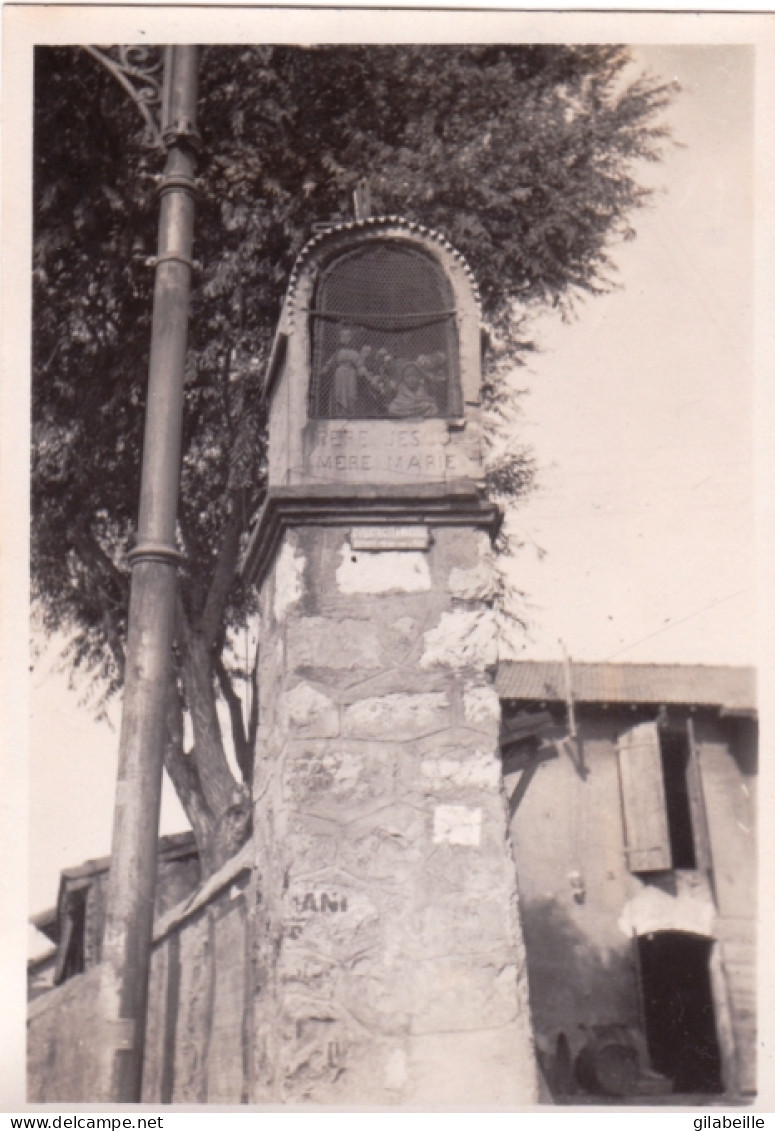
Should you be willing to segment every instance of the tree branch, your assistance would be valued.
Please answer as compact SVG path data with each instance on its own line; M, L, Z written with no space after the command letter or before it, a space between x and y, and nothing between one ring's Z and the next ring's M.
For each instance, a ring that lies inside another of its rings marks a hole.
M175 616L175 641L179 648L183 650L190 646L192 635L192 631L189 619L179 586L176 591Z
M236 759L244 781L250 783L252 775L252 759L244 724L242 709L242 702L234 689L231 679L221 656L217 655L214 659L214 667L220 688L229 711Z
M185 554L189 558L194 558L194 539L186 518L181 509L177 517L177 522Z
M99 583L102 578L107 577L119 591L117 596L111 595L103 585L99 586L106 599L114 603L124 606L128 600L129 590L129 578L120 571L98 543L91 530L87 529L83 521L74 526L72 533L73 541L84 561L91 566L95 574L95 582Z
M239 559L240 542L242 531L242 515L232 499L232 509L224 530L218 557L203 612L199 620L198 630L208 648L213 648L222 629L223 616L229 593L235 578Z
M119 671L121 681L123 682L125 674L125 652L122 639L113 612L105 607L102 614L102 622L107 642Z
M258 673L259 647L257 643L254 663L250 674L251 696L250 712L248 722L247 741L249 754L251 761L251 776L253 766L255 745L259 720Z
M176 679L170 681L166 715L166 725L167 735L164 748L164 766L194 832L199 850L203 874L210 874L217 865L217 854L215 842L216 824L213 814L206 802L196 763L192 756L185 753L183 743L183 710Z

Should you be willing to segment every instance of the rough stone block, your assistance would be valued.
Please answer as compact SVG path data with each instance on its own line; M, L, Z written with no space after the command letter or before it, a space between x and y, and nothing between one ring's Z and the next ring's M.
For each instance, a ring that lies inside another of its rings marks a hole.
M276 622L282 623L288 612L303 596L303 576L306 560L303 555L297 552L292 540L286 540L279 553L274 573L274 590L273 611Z
M494 614L490 609L469 610L465 609L457 609L443 613L437 626L424 633L425 646L420 662L421 667L443 666L458 671L469 669L480 671L494 670L498 659L497 629Z
M458 893L444 893L436 888L431 902L430 893L418 892L418 924L423 953L429 957L449 955L478 954L502 947L504 940L510 937L511 925L508 912L508 904L501 898L488 898L484 896L472 897Z
M420 674L419 661L424 645L423 634L428 625L436 622L448 604L434 590L425 593L390 595L379 598L379 606L375 607L377 598L362 597L363 602L369 602L369 616L378 624L384 669L395 668L405 673L409 671Z
M449 673L437 671L419 671L415 668L394 667L368 676L338 692L337 699L341 704L349 704L360 700L376 698L388 695L410 693L447 692L450 685Z
M417 963L413 1032L420 1033L491 1028L512 1023L520 1016L521 1006L517 974L512 955L494 954L444 957L424 960Z
M429 816L409 806L396 804L348 825L339 846L341 866L353 875L388 886L404 885L413 874L418 865L431 849Z
M369 1103L377 1105L376 1110L383 1106L402 1104L407 1084L409 1038L402 1035L383 1036L379 1033L369 1032L367 1046L365 1042L359 1047L351 1048L346 1065L346 1076L349 1094L353 1097L353 1102L363 1107L365 1097L369 1097Z
M491 823L489 816L484 813L481 828L481 840L478 846L443 843L433 845L434 851L428 854L423 867L428 876L427 883L466 893L473 897L479 894L501 891L504 899L508 899L510 891L513 887L514 867L513 859L494 846L494 841L502 838L499 834L503 826L503 818L495 824Z
M434 810L433 843L472 846L479 846L481 839L482 811L480 807L457 805L438 805Z
M293 994L284 999L279 1046L279 1079L280 1099L287 1103L308 1103L331 1104L336 1102L342 1091L341 1083L337 1086L356 1047L364 1041L365 1034L360 1033L351 1019L333 1003L324 1003L312 997Z
M451 568L449 579L449 591L455 599L468 601L490 602L495 598L497 591L496 577L491 550L488 539L481 558L477 565L469 569Z
M426 1108L456 1111L518 1111L538 1101L536 1073L529 1032L526 1022L477 1032L436 1034L414 1037L410 1043L406 1085L402 1098L403 1103Z
M499 726L501 717L500 701L493 685L479 685L473 684L465 687L463 693L463 705L466 722L473 725L492 724Z
M467 571L477 569L490 544L489 536L481 532L462 529L438 527L433 530L433 543L431 551L431 568L433 592L443 596L449 606L454 598L450 591L450 576L453 570Z
M318 815L286 809L281 815L276 832L292 856L294 870L297 875L313 874L332 868L336 862L338 845L341 833L335 822L323 819Z
M279 953L277 975L280 983L290 992L311 994L320 1001L330 1001L334 996L337 986L338 963L331 959L315 954L310 954L306 946L297 946L287 940Z
M494 754L487 754L475 749L471 751L441 751L436 757L423 759L420 763L420 773L422 780L438 794L462 793L484 789L497 789L501 775L501 764Z
M335 703L309 683L301 682L284 695L283 704L288 736L307 736L311 738L326 738L335 737L339 732L339 709Z
M401 640L407 642L413 641L417 636L417 631L420 623L417 618L407 615L399 618L395 623L394 627Z
M311 669L354 670L360 671L378 669L382 664L382 654L378 627L369 621L350 618L338 620L328 617L296 617L287 625L287 660L289 670L306 671Z
M350 956L371 950L378 946L381 928L378 907L366 892L348 877L333 871L328 874L306 879L293 879L283 897L282 910L284 947L302 947L309 955L343 962Z
M351 965L342 983L342 1001L354 1018L369 1030L383 1035L394 1034L406 1034L411 1031L417 996L415 981L415 962L413 956L403 953L359 956Z
M292 805L311 812L336 815L350 820L369 808L381 807L392 798L394 766L389 750L385 745L338 740L321 742L289 743L284 762L284 795Z
M415 693L398 693L366 698L351 704L343 709L343 730L346 735L365 738L376 737L398 740L416 737L440 730L449 725L449 697L442 692Z

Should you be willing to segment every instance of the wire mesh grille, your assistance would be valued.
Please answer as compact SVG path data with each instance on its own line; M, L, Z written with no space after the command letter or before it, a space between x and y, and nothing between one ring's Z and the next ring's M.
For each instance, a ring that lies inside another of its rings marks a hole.
M312 327L312 378L310 392L310 414L325 418L415 418L460 415L457 335L452 291L441 269L428 257L401 244L375 243L340 256L322 275L316 290L314 309L310 311Z

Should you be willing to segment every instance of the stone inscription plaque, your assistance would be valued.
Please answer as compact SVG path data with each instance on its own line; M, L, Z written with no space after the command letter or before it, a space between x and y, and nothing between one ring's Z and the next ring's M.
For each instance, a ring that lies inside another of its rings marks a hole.
M406 550L427 550L430 543L429 531L426 526L414 525L382 525L378 526L361 526L352 529L350 541L352 549L356 551Z
M309 419L303 431L301 448L297 455L289 452L290 476L286 482L411 485L417 483L445 483L469 478L476 480L482 477L481 439L476 427L450 428L447 419L431 418L421 421L404 423L390 420L367 420L348 423ZM275 474L279 483L279 464Z
M367 480L371 477L385 474L399 481L406 480L442 479L460 474L462 470L460 455L448 443L442 431L432 436L421 427L391 428L386 433L372 426L343 426L319 427L316 431L316 442L308 462L309 469L316 477L325 478L331 476Z

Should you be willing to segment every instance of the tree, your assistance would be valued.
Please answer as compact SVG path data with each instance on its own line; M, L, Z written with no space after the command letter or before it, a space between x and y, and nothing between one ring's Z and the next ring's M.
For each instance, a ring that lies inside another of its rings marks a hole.
M236 569L247 531L264 497L265 421L259 382L292 263L317 222L348 214L350 195L359 178L369 178L375 214L397 213L442 231L467 258L480 284L484 312L498 344L486 387L494 413L507 411L510 395L502 373L526 347L525 316L551 303L566 312L577 296L611 286L611 241L631 237L630 216L650 195L637 181L639 162L657 160L666 131L661 118L672 88L647 76L628 78L629 54L621 47L523 46L461 47L213 47L203 50L200 88L203 147L189 359L187 371L179 536L187 562L181 571L165 765L194 829L206 872L218 866L246 834L252 749L256 730L255 664L238 660L232 644L253 611L253 597L241 588ZM140 148L134 108L93 59L76 48L37 48L35 86L32 574L34 597L44 631L69 634L69 661L108 697L122 686L128 586L125 556L135 523L150 325L152 252L156 219L154 158ZM501 454L490 475L494 493L513 498L528 489L532 470L530 456L517 446ZM217 711L218 698L227 705L240 782L231 771ZM184 749L184 714L193 734L192 750Z

